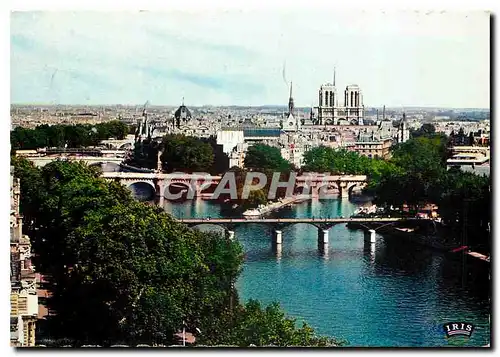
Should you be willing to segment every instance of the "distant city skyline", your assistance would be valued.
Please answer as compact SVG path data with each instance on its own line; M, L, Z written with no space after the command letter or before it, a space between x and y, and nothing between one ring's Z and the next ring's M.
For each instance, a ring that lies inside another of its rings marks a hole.
M138 104L147 101L156 106L180 104L184 96L186 106L247 106L286 105L288 98L288 83L293 80L293 94L296 106L307 107L318 104L318 90L321 84L332 81L335 67L337 90L341 94L348 84L358 84L362 90L365 107L394 107L490 108L490 18L487 12L380 12L336 11L315 9L306 11L257 10L244 12L233 11L173 12L20 12L11 14L11 103L87 105Z

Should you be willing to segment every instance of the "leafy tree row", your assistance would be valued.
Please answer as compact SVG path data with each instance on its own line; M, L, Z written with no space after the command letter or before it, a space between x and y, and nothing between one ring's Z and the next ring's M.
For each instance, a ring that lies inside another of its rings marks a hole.
M282 157L281 153L279 149L265 144L256 144L249 147L245 157L244 164L245 168L252 170L271 170L279 172L284 172L289 171L293 169L293 165Z
M384 176L391 172L399 172L397 166L390 162L382 159L371 159L356 152L348 151L344 149L338 150L324 146L320 146L308 150L304 155L304 164L303 171L326 173L327 172L333 175L365 175L369 176L369 188L377 186Z
M416 210L430 202L438 205L440 215L446 225L447 235L455 237L459 240L467 234L469 244L485 251L489 251L491 212L491 178L453 169L447 170L446 161L449 155L449 148L454 142L443 134L436 134L433 126L423 126L420 133L404 143L391 147L391 160L372 159L344 150L336 150L326 147L315 147L304 154L305 171L328 172L335 174L366 174L369 178L369 184L366 191L374 195L376 204L401 207L405 204Z
M136 143L134 149L133 154L128 163L135 166L153 169L157 169L158 159L158 153L161 152L160 158L162 165L162 169L166 172L182 171L185 172L204 172L211 171L214 161L214 150L212 145L194 137L177 134L164 135L161 142L154 140L146 140Z
M55 161L39 169L25 159L13 157L14 175L21 178L21 209L32 244L36 270L44 276L50 295L47 302L51 315L42 325L41 337L48 339L64 339L73 345L94 344L105 346L116 344L174 344L174 334L186 324L188 331L203 331L197 337L200 343L211 345L227 344L240 346L257 345L337 345L344 342L315 336L313 329L306 325L298 330L276 305L263 309L253 303L240 305L233 285L240 272L243 256L240 244L214 233L205 233L187 228L161 209L135 201L127 189L116 182L108 182L100 178L98 170L77 162Z
M127 135L129 130L126 124L116 120L94 125L88 124L64 125L40 125L33 129L29 129L21 127L17 127L10 133L11 149L34 149L48 147L63 147L78 148L88 146L97 146L100 141L111 138L122 139Z

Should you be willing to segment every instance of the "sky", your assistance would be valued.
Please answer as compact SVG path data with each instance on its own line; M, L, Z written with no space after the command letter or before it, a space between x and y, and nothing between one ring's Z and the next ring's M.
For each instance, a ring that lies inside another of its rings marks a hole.
M337 89L341 94L348 84L360 85L366 107L409 107L413 106L471 108L490 108L490 15L485 12L366 11L336 11L320 9L280 11L276 9L243 11L234 10L91 12L12 12L10 28L11 51L10 56L11 103L36 104L124 104L179 105L184 98L186 106L215 105L286 105L288 101L289 82L293 80L293 96L297 106L317 106L319 85L332 81L335 67Z

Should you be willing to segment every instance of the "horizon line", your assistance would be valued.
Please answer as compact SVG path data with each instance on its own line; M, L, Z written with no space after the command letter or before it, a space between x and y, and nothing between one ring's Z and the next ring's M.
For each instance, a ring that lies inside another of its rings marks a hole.
M74 106L97 107L121 106L130 107L143 107L144 103L133 104L129 103L110 103L94 104L72 103L10 103L11 106L47 106L51 107L62 106ZM372 105L368 106L364 106L364 109L384 108L389 109L403 109L401 110L418 108L433 109L478 109L491 111L491 107L457 107L449 106L427 105L400 105L396 106L382 105ZM213 104L191 105L184 105L187 107L195 108L210 107L218 107L222 108L235 107L246 107L250 108L269 107L282 107L287 108L288 104L257 104L247 105L231 104L227 105ZM154 104L148 103L148 107L180 107L182 104ZM307 106L295 105L295 108L304 108L311 109L310 105ZM313 108L318 108L316 104Z

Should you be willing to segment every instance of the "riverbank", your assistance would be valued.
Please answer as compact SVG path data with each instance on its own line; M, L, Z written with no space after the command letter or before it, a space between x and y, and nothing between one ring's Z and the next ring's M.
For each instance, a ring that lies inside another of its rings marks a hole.
M285 207L290 206L293 204L300 203L311 199L311 195L300 195L298 196L294 196L285 198L281 198L276 202L269 202L268 204L257 207L259 208L246 210L243 214L246 218L259 217L263 215L267 214Z
M381 225L377 223L369 223L362 225L358 223L347 223L348 228L355 229L365 229L365 225L371 229L377 229L377 232L385 236L396 238L400 238L426 247L446 254L448 257L459 258L466 256L468 261L483 264L490 264L490 257L477 252L469 251L467 246L464 246L455 241L444 240L443 238L438 235L421 234L417 232L418 228L396 227L390 226L378 228Z

